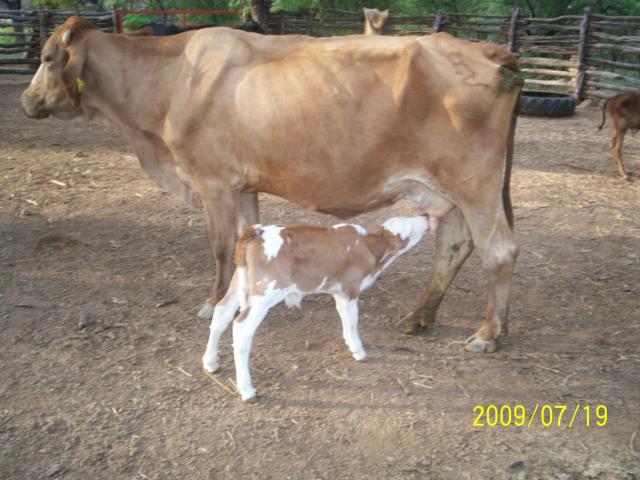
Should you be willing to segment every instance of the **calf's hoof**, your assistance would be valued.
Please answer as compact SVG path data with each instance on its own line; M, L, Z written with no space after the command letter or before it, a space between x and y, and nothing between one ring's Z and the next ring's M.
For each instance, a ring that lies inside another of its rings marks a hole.
M257 397L255 389L251 389L244 392L240 392L241 398L243 402L248 403L256 403L257 401Z
M366 360L367 359L367 355L365 351L363 349L363 351L355 353L353 353L353 358L357 361L361 362Z
M220 370L220 366L218 362L217 361L209 362L203 359L203 369L207 372L211 374L218 372Z
M197 317L200 318L207 319L211 319L213 315L214 309L207 301L200 309L197 314Z
M465 350L476 353L492 353L496 351L498 347L497 341L493 340L481 340L475 334L470 337L466 340Z

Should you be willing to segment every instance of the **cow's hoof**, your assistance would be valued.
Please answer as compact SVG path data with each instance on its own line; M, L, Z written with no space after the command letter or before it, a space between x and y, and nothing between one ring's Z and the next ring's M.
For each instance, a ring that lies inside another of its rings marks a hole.
M411 335L415 335L419 333L421 329L421 324L420 317L414 313L410 313L403 318L400 322L401 328L402 333Z
M496 351L498 347L496 340L482 340L473 335L467 339L465 349L468 351L476 353L492 353Z
M197 317L200 318L207 319L211 319L213 315L214 310L212 306L211 306L207 303L205 303L200 309L197 314Z
M203 360L203 369L207 372L211 374L217 373L220 369L220 365L217 361L213 362L207 362Z
M429 324L433 323L434 317L427 313L422 313L419 311L414 311L404 317L399 323L402 327L402 333L413 335L418 334L423 331L427 328Z

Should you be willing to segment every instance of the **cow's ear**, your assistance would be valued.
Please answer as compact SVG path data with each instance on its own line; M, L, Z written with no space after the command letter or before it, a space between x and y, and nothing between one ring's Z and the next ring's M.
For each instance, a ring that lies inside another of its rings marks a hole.
M84 32L93 28L91 24L80 17L72 16L61 26L60 39L61 47L67 52L68 59L62 73L62 80L67 94L77 108L80 103L80 99L84 82L81 76L86 58L86 52L82 41L82 37Z
M82 72L86 58L86 51L80 46L71 46L66 49L69 56L67 63L62 73L62 80L67 94L75 106L79 107L80 103L80 99L84 82L82 78Z

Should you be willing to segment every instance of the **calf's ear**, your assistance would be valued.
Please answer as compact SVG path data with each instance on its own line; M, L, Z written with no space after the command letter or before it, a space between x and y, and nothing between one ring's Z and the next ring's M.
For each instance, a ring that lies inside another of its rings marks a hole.
M380 266L384 265L387 261L401 250L405 243L406 242L402 240L396 235L389 233L388 237L385 235L388 245L387 247L378 261L378 263Z

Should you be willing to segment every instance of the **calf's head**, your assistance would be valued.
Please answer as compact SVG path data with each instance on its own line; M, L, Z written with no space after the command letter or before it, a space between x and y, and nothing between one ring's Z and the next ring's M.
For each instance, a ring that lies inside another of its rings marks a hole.
M384 222L382 226L385 230L398 237L404 242L399 251L402 253L408 250L418 243L429 230L429 219L427 215L419 215L421 216L403 217L397 217L391 218Z
M44 118L51 115L57 118L66 119L81 115L80 101L84 85L82 78L82 71L85 63L86 53L82 40L85 32L93 27L88 22L74 15L57 29L47 41L42 51L41 58L41 64L30 84L21 96L21 102L24 113L31 118Z

